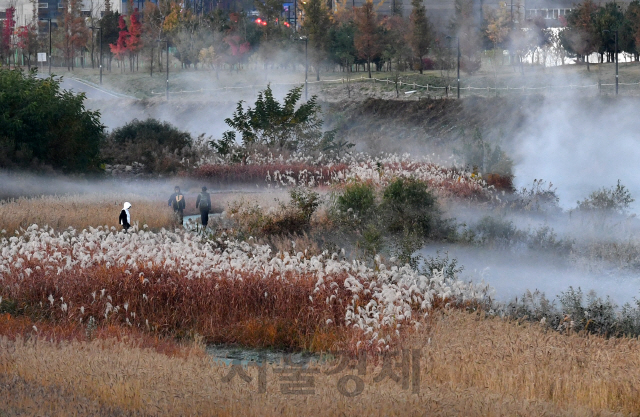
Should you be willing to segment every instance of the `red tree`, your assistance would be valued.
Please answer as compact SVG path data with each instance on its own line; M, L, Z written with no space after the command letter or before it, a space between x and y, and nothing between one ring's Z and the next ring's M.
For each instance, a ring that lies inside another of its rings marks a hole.
M142 26L138 9L136 7L130 17L130 22L129 26L128 35L125 42L126 48L128 50L130 59L130 68L133 72L133 63L137 56L138 52L142 49L143 45L142 40Z
M10 57L11 53L11 47L12 35L15 27L15 23L14 16L15 8L11 7L6 10L6 18L2 27L2 31L0 39L0 53L2 57Z
M127 40L129 33L127 29L126 23L123 16L119 16L119 36L116 44L109 44L110 49L117 59L122 61L127 51L127 45L126 47ZM124 62L123 65L124 68Z

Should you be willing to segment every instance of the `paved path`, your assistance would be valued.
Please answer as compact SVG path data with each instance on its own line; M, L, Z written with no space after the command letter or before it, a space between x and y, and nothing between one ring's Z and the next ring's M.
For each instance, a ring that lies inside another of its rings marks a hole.
M85 93L87 99L94 100L98 100L129 99L137 99L134 97L110 91L98 85L75 78L71 74L63 75L62 76L61 88L65 90L69 90L75 93ZM38 75L42 78L46 78L48 76L45 72Z

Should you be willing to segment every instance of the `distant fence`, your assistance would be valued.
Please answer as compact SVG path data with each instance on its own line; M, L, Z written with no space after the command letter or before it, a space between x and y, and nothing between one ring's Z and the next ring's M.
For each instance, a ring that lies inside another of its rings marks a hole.
M582 85L575 84L563 85L533 86L507 86L503 87L487 86L466 86L460 88L461 97L478 96L492 96L510 94L542 94L561 93L572 90L589 92L594 94L609 93L615 92L615 83L594 83ZM398 80L398 87L404 90L403 94L407 95L443 97L455 97L457 93L457 85L438 86L427 84L409 83ZM287 83L268 83L236 86L222 87L210 89L204 88L193 90L168 91L171 95L207 93L221 91L264 88L268 85L275 86L297 86L304 85L304 81ZM395 86L395 80L389 79L370 78L362 76L358 78L341 78L306 82L311 87L327 84L340 84L370 82ZM640 92L640 82L635 83L619 83L620 92L629 92L631 87L639 87L632 90ZM156 92L152 91L151 95L164 95L166 91Z

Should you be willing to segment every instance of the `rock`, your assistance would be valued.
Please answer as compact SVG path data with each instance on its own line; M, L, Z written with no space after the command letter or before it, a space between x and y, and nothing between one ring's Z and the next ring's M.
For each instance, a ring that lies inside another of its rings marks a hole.
M133 169L133 167L129 165L128 165L126 166L125 167L125 172L131 172Z

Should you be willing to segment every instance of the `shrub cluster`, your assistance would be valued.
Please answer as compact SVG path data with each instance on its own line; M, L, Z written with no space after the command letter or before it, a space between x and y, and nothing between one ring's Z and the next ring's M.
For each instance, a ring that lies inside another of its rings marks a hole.
M44 79L37 78L35 72L25 73L21 70L12 70L0 68L0 168L32 168L39 169L47 166L67 172L81 172L99 169L99 146L104 134L104 127L100 121L100 112L86 110L84 104L85 97L83 93L75 94L60 88L60 81L52 77Z
M453 231L451 224L443 219L435 196L425 182L412 178L396 178L383 188L378 189L371 183L355 181L347 184L343 189L335 194L330 212L331 218L348 240L355 241L355 245L363 250L365 256L372 258L379 252L390 251L403 263L409 262L414 268L419 260L412 255L430 239L446 239Z
M105 163L130 165L134 162L143 163L145 172L151 174L174 174L189 167L198 158L199 154L195 141L188 132L181 131L167 122L161 122L151 118L141 121L136 119L119 128L113 130L101 144L101 156Z
M555 330L565 332L583 332L610 337L620 337L624 336L635 337L640 336L640 301L636 300L634 305L627 303L620 308L608 297L604 299L592 291L585 295L580 288L576 289L570 287L567 291L558 296L559 305L547 299L544 294L538 291L533 292L527 291L521 298L517 299L498 309L500 313L515 318L536 321Z

